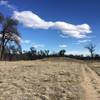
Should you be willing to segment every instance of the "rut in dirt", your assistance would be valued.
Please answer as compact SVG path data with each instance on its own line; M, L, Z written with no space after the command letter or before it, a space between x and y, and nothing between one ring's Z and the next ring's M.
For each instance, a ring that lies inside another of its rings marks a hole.
M85 94L85 100L100 100L100 77L90 68L86 65L82 67L82 71L84 80L82 83L82 87L84 88Z

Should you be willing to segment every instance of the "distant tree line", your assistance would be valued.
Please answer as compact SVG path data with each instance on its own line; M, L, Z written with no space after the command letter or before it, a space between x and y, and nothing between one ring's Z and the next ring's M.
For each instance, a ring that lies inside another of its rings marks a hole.
M51 57L65 57L77 59L82 60L89 60L93 59L96 60L100 60L100 55L96 54L95 53L92 59L91 56L77 55L69 54L65 54L66 52L67 51L63 49L58 51L59 52L52 52L51 54L49 50L37 50L33 47L31 47L29 51L24 51L20 53L16 51L17 50L13 47L12 47L10 55L9 53L5 53L4 55L4 59L3 60L13 61L16 60L34 60L46 58Z
M50 57L64 57L65 56L65 52L66 52L64 49L59 51L60 52L56 52L50 53L50 51L48 50L37 50L33 47L31 47L29 51L25 51L25 50L22 52L21 53L15 52L15 49L12 49L12 53L11 54L7 53L9 54L6 53L4 56L4 60L11 60L9 61L18 60L33 60L45 58Z

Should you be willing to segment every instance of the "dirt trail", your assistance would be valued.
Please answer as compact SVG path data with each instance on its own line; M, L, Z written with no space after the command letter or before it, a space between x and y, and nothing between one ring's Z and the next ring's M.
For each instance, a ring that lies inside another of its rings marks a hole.
M83 76L84 80L82 83L82 85L85 91L85 97L86 95L85 99L86 98L85 100L100 100L100 77L90 68L86 65L87 66L83 66L82 69Z

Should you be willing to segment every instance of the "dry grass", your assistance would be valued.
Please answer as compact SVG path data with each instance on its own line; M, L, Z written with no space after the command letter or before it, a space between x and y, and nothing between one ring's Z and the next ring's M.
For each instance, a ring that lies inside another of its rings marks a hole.
M0 62L0 100L84 100L84 91L80 84L83 80L82 71L81 67L84 65L80 62L72 61L65 61L61 60L57 61L52 60L48 59L50 60L46 60L38 61L40 60L34 61L28 61L10 62Z
M90 62L86 64L99 75L97 76L100 76L100 62L94 61L95 62Z

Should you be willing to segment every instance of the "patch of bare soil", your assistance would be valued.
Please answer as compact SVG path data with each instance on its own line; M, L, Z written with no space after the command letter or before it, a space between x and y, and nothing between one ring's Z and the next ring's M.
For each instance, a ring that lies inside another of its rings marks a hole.
M55 62L51 61L30 61L24 62L26 61L22 61L18 62L0 62L0 100L85 100L84 91L82 86L81 85L81 84L83 80L82 75L82 68L83 64L76 62L63 62L59 61ZM86 75L85 78L87 75L89 79L91 79L89 75L88 76L86 71L85 72L83 71ZM90 100L94 100L96 99L92 99ZM85 81L87 80L86 78Z
M95 62L97 61L93 62L89 64L87 65L96 72L99 77L100 75L100 62Z
M82 67L83 72L82 70L84 81L83 80L82 85L85 91L85 100L100 100L100 77L96 74L97 73L93 71L89 66L85 65Z

